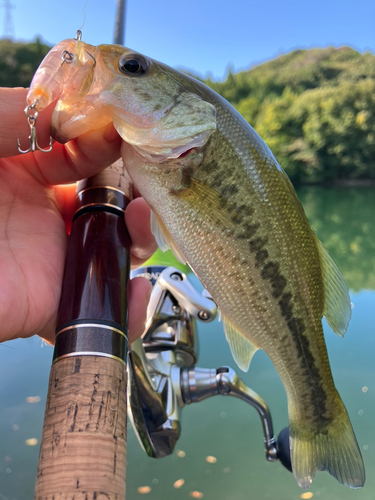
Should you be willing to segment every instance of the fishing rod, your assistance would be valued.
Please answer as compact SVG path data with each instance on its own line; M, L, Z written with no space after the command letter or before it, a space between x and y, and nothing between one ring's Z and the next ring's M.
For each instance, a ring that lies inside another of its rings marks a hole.
M132 196L132 188L121 162L117 162L100 174L79 183L76 198L76 209L69 238L58 318L53 361L51 369L38 465L35 492L35 499L52 500L59 498L125 498L127 396L127 359L128 319L126 290L130 267L130 239L124 220L124 212Z

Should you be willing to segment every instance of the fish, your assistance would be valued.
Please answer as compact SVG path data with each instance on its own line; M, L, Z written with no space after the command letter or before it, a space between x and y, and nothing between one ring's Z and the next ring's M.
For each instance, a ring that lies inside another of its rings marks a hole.
M219 307L226 337L235 360L241 369L248 370L252 357L259 348L265 350L279 374L287 394L292 470L299 487L309 488L317 470L326 470L341 483L352 488L363 487L365 480L364 464L348 414L333 381L322 326L323 315L336 335L344 336L351 316L350 298L343 276L312 229L289 179L264 141L228 102L203 83L190 76L132 50L118 45L93 46L77 40L69 71L60 61L60 70L54 73L54 98L58 98L51 118L51 129L54 139L64 143L88 131L112 122L123 140L122 156L130 177L152 210L152 230L161 249L171 248L178 259L190 266ZM44 96L46 106L53 97L47 98L50 74L38 72L36 83L31 85L28 99L33 102L36 95ZM70 43L69 39L61 43L59 50Z

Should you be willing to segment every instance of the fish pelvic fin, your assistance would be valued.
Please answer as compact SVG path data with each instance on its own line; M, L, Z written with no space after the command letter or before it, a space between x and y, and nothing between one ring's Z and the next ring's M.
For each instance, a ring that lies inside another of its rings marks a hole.
M223 316L223 325L226 338L230 347L231 352L234 359L239 368L245 372L247 372L249 368L251 360L253 356L258 349L252 342L244 337L234 326L228 319Z
M345 335L351 316L351 304L348 289L343 276L325 248L318 238L316 238L318 250L322 267L323 281L325 293L325 299L323 315L334 332L341 337Z
M338 415L326 429L320 433L308 431L301 429L296 425L290 423L290 439L292 467L295 478L299 486L304 489L308 489L317 470L326 470L342 484L354 489L362 487L365 481L365 471L363 461L359 447L347 413L344 407Z
M162 222L158 216L151 209L151 220L150 224L151 226L151 231L157 243L159 248L164 252L171 249L175 257L178 261L184 265L186 265L186 261L179 251L174 243L172 238Z

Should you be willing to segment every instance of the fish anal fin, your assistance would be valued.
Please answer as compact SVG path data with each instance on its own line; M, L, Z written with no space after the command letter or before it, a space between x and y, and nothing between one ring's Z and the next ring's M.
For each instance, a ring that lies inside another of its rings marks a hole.
M347 286L341 273L329 254L327 250L320 241L316 237L318 251L320 258L322 270L325 295L324 309L323 314L330 326L337 335L343 337L347 329L351 316L351 304Z
M247 373L252 358L255 353L259 348L255 346L252 342L244 337L233 325L228 319L223 316L223 325L226 338L230 347L231 352L234 359L239 368Z
M174 243L172 238L160 218L151 209L151 231L154 236L157 243L160 249L165 252L169 249L171 249L176 259L184 265L186 265L186 261L179 251Z

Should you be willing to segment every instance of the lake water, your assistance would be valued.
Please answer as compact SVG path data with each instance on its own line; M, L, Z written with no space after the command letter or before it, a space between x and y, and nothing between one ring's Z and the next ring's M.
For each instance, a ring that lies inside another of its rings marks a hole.
M185 407L182 413L182 435L172 456L159 460L148 458L139 445L130 425L128 433L128 458L127 499L172 500L191 499L193 492L201 492L203 500L256 500L267 499L290 500L305 498L321 500L373 500L375 489L375 205L375 189L355 188L329 189L313 187L299 190L299 195L313 227L341 269L351 290L351 296L354 306L352 319L345 339L340 339L324 324L327 345L335 382L348 410L366 464L367 482L362 490L351 490L341 485L325 472L318 472L308 496L296 484L292 475L278 463L267 463L264 457L262 427L256 411L242 401L220 396ZM33 493L39 446L34 440L40 440L52 350L37 338L9 342L0 348L0 500L31 500ZM248 373L239 376L265 399L272 413L276 435L287 425L286 399L283 387L271 363L263 352L258 352L254 358ZM198 367L216 367L226 364L236 368L225 340L221 324L215 322L199 327L200 353ZM176 490L174 482L184 479L184 484ZM39 402L27 403L28 397L40 398ZM217 458L215 463L206 462L208 456Z

